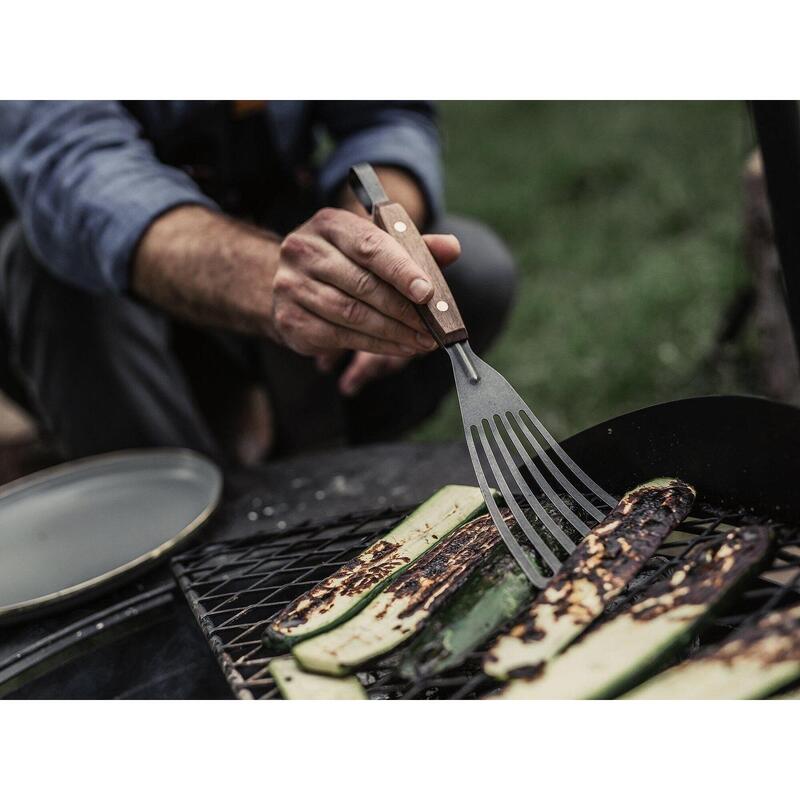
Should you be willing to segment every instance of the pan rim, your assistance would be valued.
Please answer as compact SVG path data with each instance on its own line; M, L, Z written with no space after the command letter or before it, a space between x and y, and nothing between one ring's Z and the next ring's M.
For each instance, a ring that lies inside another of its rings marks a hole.
M54 606L71 601L84 593L88 595L116 578L128 574L132 576L147 565L156 563L183 543L203 525L217 508L222 494L223 476L219 467L207 456L187 448L166 447L162 448L133 448L88 456L52 466L16 479L0 488L0 503L12 495L44 484L54 479L100 465L140 458L175 456L189 464L201 464L208 468L213 476L213 483L209 487L209 497L203 509L177 533L159 545L124 563L93 577L67 587L33 598L6 605L0 606L0 625L9 623L49 609Z

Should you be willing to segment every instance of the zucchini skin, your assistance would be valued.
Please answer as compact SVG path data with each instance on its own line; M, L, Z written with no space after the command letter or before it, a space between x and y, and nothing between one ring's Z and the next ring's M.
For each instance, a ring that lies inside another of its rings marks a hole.
M342 675L392 650L415 634L426 622L434 611L442 606L467 580L473 571L502 540L490 517L487 513L465 525L420 558L400 575L359 613L338 627L302 642L292 649L292 654L305 670L332 675Z
M512 619L530 602L535 590L509 553L503 551L480 566L452 601L435 614L419 635L414 638L399 665L399 675L408 680L415 680L437 674L460 665L467 657L501 626Z
M696 491L682 480L661 478L643 484L628 492L604 520L593 528L563 564L562 568L553 578L510 632L497 639L484 658L483 667L485 673L500 680L519 677L533 677L539 673L543 663L558 654L602 613L607 603L620 593L658 548L663 540L687 515L695 499Z
M480 490L475 487L450 485L444 487L422 504L392 530L279 612L267 627L263 635L265 645L271 653L285 652L299 642L333 628L356 614L395 577L403 571L423 553L483 510L485 506Z
M616 696L638 684L688 643L712 612L717 612L727 599L767 561L771 551L772 530L764 526L749 526L729 531L720 540L697 544L678 565L673 574L651 586L634 605L620 613L546 665L536 678L510 681L500 696L505 699L608 699Z
M758 622L732 634L720 644L656 676L625 695L622 699L758 699L766 697L800 679L800 604L768 614Z

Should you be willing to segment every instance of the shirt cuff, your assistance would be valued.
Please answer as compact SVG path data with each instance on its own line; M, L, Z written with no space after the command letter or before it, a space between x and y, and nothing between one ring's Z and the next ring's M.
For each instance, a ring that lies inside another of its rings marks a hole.
M218 206L200 190L188 176L178 170L169 169L158 175L150 174L140 186L128 185L125 192L118 194L112 214L98 221L99 230L94 231L100 271L107 290L120 293L128 290L133 256L142 236L156 219L172 209L184 205L198 205L213 210L218 210Z
M363 162L368 162L375 166L390 166L405 170L416 180L426 200L429 221L443 213L443 178L438 146L432 142L431 137L415 125L401 124L370 128L346 138L337 148L320 171L319 187L325 202L335 202L336 194L347 179L351 166Z

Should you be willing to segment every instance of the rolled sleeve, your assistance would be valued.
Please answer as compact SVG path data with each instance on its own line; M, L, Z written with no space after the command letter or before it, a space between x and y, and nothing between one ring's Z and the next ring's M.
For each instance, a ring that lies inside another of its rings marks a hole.
M320 188L326 201L330 202L346 179L351 166L360 162L369 162L376 165L397 167L407 171L417 182L425 196L430 216L436 218L443 210L443 181L440 138L432 113L377 104L378 108L352 111L347 125L339 118L331 124L336 142L336 147L321 169L319 178ZM345 108L338 112L346 116L350 111ZM418 104L427 109L430 104Z
M163 165L156 157L150 143L142 137L138 124L118 102L14 102L0 104L0 177L9 190L32 250L50 271L67 282L93 292L122 292L128 287L131 258L142 235L157 217L176 206L194 203L215 209L215 205L184 172Z

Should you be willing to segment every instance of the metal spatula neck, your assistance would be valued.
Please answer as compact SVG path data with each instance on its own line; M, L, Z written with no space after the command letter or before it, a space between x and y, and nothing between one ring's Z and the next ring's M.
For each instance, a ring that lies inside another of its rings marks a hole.
M480 380L480 376L476 368L474 355L469 344L468 340L456 343L445 348L450 356L454 369L460 369L470 384L478 384Z

